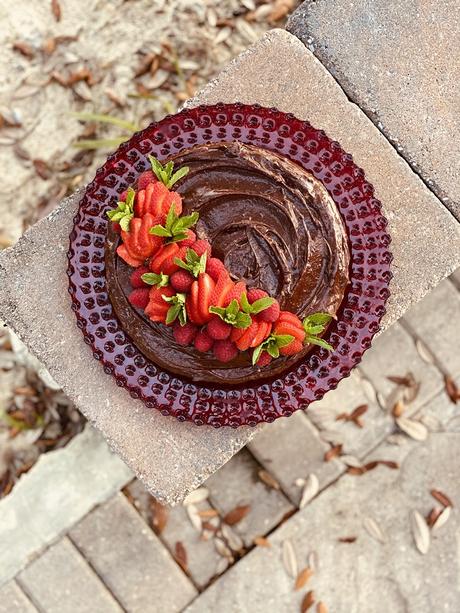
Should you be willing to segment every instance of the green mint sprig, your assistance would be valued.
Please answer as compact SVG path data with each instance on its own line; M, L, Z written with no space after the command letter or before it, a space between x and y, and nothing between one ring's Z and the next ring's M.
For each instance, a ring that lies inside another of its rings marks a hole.
M302 323L306 334L304 342L306 344L310 343L311 344L317 345L329 351L333 351L335 349L327 342L318 336L320 334L325 330L327 325L333 317L327 313L317 312L305 317Z
M117 208L109 211L107 213L108 218L113 222L118 222L123 230L127 232L129 231L130 222L134 215L134 201L136 192L132 188L128 188L125 202L119 201L117 205Z
M141 275L141 278L146 284L155 286L157 288L161 288L167 286L169 282L169 276L165 274L161 273L160 274L154 273L145 273Z
M151 228L148 233L169 239L169 242L175 242L183 240L187 238L187 234L186 230L195 225L199 217L199 213L195 212L190 215L179 217L175 211L174 204L172 204L169 210L164 226L158 225Z
M148 158L151 164L152 170L158 179L160 181L165 184L169 190L175 183L188 174L189 170L189 167L185 166L181 168L174 173L173 172L174 165L172 161L170 161L164 166L155 158L149 154Z
M279 349L290 344L294 340L294 336L290 335L275 335L271 335L259 345L255 348L252 357L252 363L254 366L257 362L262 352L265 351L273 358L278 358L280 354Z
M243 311L248 314L257 314L271 306L274 302L273 298L267 296L259 299L250 304L247 298L246 292L244 292L241 297L241 306Z
M213 306L209 307L209 312L218 315L224 322L241 329L248 328L252 322L250 315L241 311L238 301L235 298L226 308Z
M205 252L200 256L192 249L188 248L186 253L185 262L175 257L174 262L180 267L189 272L195 277L197 278L200 273L204 273L206 269L207 256L207 252Z
M167 325L173 323L177 318L181 326L185 325L187 321L187 316L185 304L186 300L186 295L182 293L178 293L173 296L169 297L162 294L162 299L171 304L170 308L168 309L165 322Z

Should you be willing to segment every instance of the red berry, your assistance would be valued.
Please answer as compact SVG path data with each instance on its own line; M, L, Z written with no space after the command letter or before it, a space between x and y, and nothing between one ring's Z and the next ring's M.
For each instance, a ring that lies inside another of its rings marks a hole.
M210 243L206 240L200 239L195 242L191 247L195 253L199 256L203 255L206 252L209 258L211 255L211 247Z
M270 306L262 311L258 314L258 318L262 321L269 322L274 322L278 320L280 313L280 307L278 301L275 300Z
M154 257L150 263L150 270L158 274L162 273L164 274L171 275L180 268L174 261L178 256L179 248L176 242L162 246L159 251L155 253Z
M293 313L286 311L281 311L278 319L274 325L274 329L273 330L275 335L292 335L294 338L302 343L305 338L305 332L301 320Z
M196 241L196 233L189 229L186 230L187 236L187 238L177 242L180 247L191 247Z
M112 222L112 227L114 231L118 234L121 234L122 229L121 228L120 224L117 222Z
M149 301L147 307L145 308L145 312L151 320L156 322L165 323L168 310L169 310L170 306L168 302L164 300L164 296L171 297L175 295L175 291L170 285L160 288L152 287L149 292Z
M279 352L280 350L280 354L286 356L293 355L301 351L303 347L303 343L299 340L295 339L289 345L282 347L280 347Z
M257 288L253 288L248 290L247 295L248 302L252 305L255 301L268 296L267 292Z
M190 290L191 286L194 281L194 276L185 270L178 270L171 275L170 281L171 285L177 292L186 293Z
M264 351L262 351L257 361L257 366L262 367L263 367L269 364L272 360L272 358L268 352Z
M224 321L216 315L209 322L207 326L207 330L211 338L218 340L224 340L228 338L232 330L232 326Z
M153 183L157 181L157 179L152 170L148 170L143 172L142 172L138 179L138 190L142 190L146 188L148 184Z
M119 200L125 203L128 191L128 190L124 190L120 195Z
M214 340L208 333L205 328L204 330L199 331L196 336L194 341L194 345L197 350L204 353L210 350L214 344Z
M231 303L233 299L240 301L241 296L246 290L246 285L244 281L240 281L235 284L231 291L226 295L224 302L222 306L226 307Z
M175 339L178 344L186 346L191 345L197 333L198 328L193 324L189 322L182 326L179 322L175 322L173 326L173 334Z
M206 266L206 271L213 279L213 280L217 282L219 276L222 271L226 271L225 265L220 259L216 258L208 258Z
M240 329L236 328L232 331L231 339L235 341L237 348L241 351L246 351L250 346L256 346L252 344L256 338L258 334L259 329L259 325L257 321L253 321L248 328L242 329L242 334L240 334ZM238 330L238 332L234 331Z
M133 271L130 277L130 283L134 289L139 288L151 287L142 280L142 275L149 272L148 267L143 266L138 268Z
M131 305L137 308L144 309L146 308L149 301L149 294L150 290L147 288L139 288L133 290L129 295L128 299Z
M212 314L208 311L211 304L210 299L215 286L215 284L211 277L206 273L200 273L197 280L193 282L186 300L186 307L188 316L191 321L197 324L205 324L212 318Z
M238 350L236 346L232 341L228 340L216 340L213 346L213 351L216 358L221 362L228 362L235 358L238 353Z
M227 294L231 291L235 284L230 278L227 271L224 269L219 273L212 295L211 293L210 304L213 306L223 307L226 300ZM212 278L212 274L208 276Z
M137 258L131 255L127 249L125 244L122 244L117 247L117 255L123 259L126 263L135 268L143 265L145 261L145 258Z

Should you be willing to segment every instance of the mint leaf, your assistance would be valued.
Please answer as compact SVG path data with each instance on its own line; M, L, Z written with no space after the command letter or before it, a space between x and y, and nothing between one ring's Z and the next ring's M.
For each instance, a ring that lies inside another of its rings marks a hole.
M271 357L275 358L275 359L279 357L279 347L274 343L272 343L267 346L266 350L269 354Z
M274 302L273 298L267 296L267 297L260 298L250 305L251 309L251 313L256 314L257 314L271 306Z
M119 201L116 208L106 212L108 218L113 222L118 222L123 230L128 233L131 219L134 217L134 203L136 192L132 188L128 188L126 197L126 201Z
M153 285L158 288L164 287L168 285L169 279L168 275L161 273L162 274L152 273L145 273L140 277L144 282L150 285Z
M169 297L162 294L162 299L171 304L171 305L167 312L166 319L166 325L173 323L178 318L180 325L185 325L187 319L186 306L185 308L186 295L182 293L178 293L173 296Z
M257 347L255 349L253 353L252 360L253 365L256 363L262 351L267 351L271 357L275 358L275 359L279 357L280 353L279 349L290 344L294 340L294 336L290 335L271 335L266 339Z
M245 313L239 312L236 316L235 320L234 327L242 329L246 328L250 326L252 322L250 315Z
M156 225L149 230L149 233L152 234L170 239L169 242L176 242L187 238L187 234L186 230L195 225L198 220L199 216L198 212L195 212L190 215L181 217L178 216L175 211L175 206L173 202L170 208L164 226Z
M210 312L217 315L225 322L237 328L247 328L251 325L252 321L251 317L247 314L240 311L240 307L238 302L235 298L226 308L212 306L208 308Z
M252 363L254 366L257 362L263 350L264 350L263 345L263 344L258 345L253 352L252 357Z
M320 347L324 348L329 351L334 351L334 348L327 342L323 339L319 337L313 336L309 336L307 335L305 340L304 342L320 346Z
M273 337L276 341L278 347L283 347L288 345L294 340L294 336L290 335L273 335Z
M198 277L199 273L204 273L206 269L207 256L206 252L199 256L194 250L189 248L186 253L185 262L175 257L174 261L178 266L191 273L194 277Z
M168 189L169 189L178 181L186 175L189 171L189 167L184 166L177 171L173 174L174 165L172 161L167 162L167 163L164 167L160 161L153 157L154 156L149 155L148 158L150 162L152 169L158 180L165 184Z
M330 320L333 319L333 316L327 313L321 312L317 312L308 316L304 319L304 323L306 320L308 323L317 324L325 324L329 323Z

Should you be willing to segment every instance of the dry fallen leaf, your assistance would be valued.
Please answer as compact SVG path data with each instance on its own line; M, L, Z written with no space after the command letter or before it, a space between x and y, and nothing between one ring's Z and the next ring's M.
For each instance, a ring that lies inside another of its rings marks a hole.
M317 494L319 490L319 482L317 476L312 473L307 476L299 505L299 509L304 508Z
M269 487L276 490L280 490L280 485L279 483L271 474L264 470L260 470L259 469L258 474L259 479Z
M62 14L61 8L59 3L58 0L51 0L51 7L53 15L56 21L58 22L61 20Z
M457 386L453 379L450 376L446 375L444 377L445 389L447 394L452 402L455 404L460 400L460 391Z
M38 159L34 159L33 162L34 167L37 175L44 180L46 180L50 178L52 173L48 165L44 160Z
M315 598L313 590L310 590L310 591L306 593L302 601L300 611L301 609L301 613L305 613L311 608L315 601Z
M328 613L328 610L326 606L323 602L318 602L316 612L319 613Z
M324 454L324 461L326 461L327 462L340 455L343 446L342 444L338 444L333 446Z
M427 439L428 435L428 430L426 426L420 422L402 416L395 419L396 423L400 429L413 439L419 441L423 441Z
M379 525L374 519L369 517L365 517L363 522L365 527L367 531L373 538L381 543L385 543L387 539L384 533Z
M414 510L411 514L411 524L412 532L415 544L417 548L420 553L425 554L428 552L430 545L430 532L427 523L423 517L418 511Z
M454 506L450 498L445 494L439 490L433 489L431 491L430 489L430 494L439 502L444 506L447 507L452 507Z
M224 516L223 521L228 525L234 525L239 522L249 513L251 509L250 505L241 505L236 507L230 511Z
M451 511L452 507L448 506L444 508L444 509L437 517L434 522L432 526L433 531L435 531L442 527L448 520L451 514Z
M298 590L303 588L307 583L312 576L314 572L308 567L306 567L298 573L295 583L295 590Z
M152 520L152 526L156 534L159 535L161 534L166 526L168 518L168 508L157 501L154 498L151 503Z
M12 46L13 50L15 50L19 52L24 56L30 59L34 57L35 53L33 49L30 45L23 41L15 41Z
M208 498L209 494L208 488L201 487L189 493L183 501L182 505L186 506L192 504L196 504L204 501Z
M182 542L178 541L175 545L175 558L178 563L185 572L187 569L187 553L185 548Z
M298 572L298 567L296 555L292 544L290 540L286 539L282 545L282 558L284 567L289 576L296 579Z
M264 536L254 537L254 544L258 546L265 547L271 547L271 545L267 538L263 537Z
M339 542L349 544L356 542L357 538L356 536L350 536L348 537L341 537L337 540L339 540Z

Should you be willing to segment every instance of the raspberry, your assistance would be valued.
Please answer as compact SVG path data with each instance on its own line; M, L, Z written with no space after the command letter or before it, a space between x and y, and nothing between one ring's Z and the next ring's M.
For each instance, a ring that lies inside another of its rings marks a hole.
M184 270L178 270L171 275L170 281L171 285L177 292L186 293L190 290L191 286L194 281L194 277L188 272Z
M194 345L197 350L204 353L210 350L214 343L214 339L210 337L207 331L204 329L199 331L196 336L194 341Z
M252 305L255 301L268 296L267 292L257 288L253 288L248 290L247 294L248 302Z
M132 291L129 295L128 299L131 305L137 308L141 309L145 309L149 301L149 294L150 290L147 288L137 288Z
M187 323L182 326L178 321L173 326L173 334L175 339L178 344L186 346L192 344L193 341L197 333L198 327L191 323Z
M280 313L280 307L278 301L275 300L269 307L263 310L258 314L258 318L262 321L268 322L272 323L278 320Z
M149 285L144 282L141 277L144 274L149 272L149 268L142 266L133 271L130 277L130 283L133 289L149 287Z
M208 322L207 329L209 335L212 339L219 340L224 340L228 338L232 330L232 326L221 319L217 315Z
M213 346L213 351L216 358L221 362L228 362L235 358L238 353L238 350L235 344L229 340L216 340Z
M191 247L195 253L200 256L207 252L208 257L210 257L211 253L211 247L210 243L206 240L200 239L195 242Z
M146 188L149 183L155 183L157 180L152 170L148 170L141 173L138 179L138 190L142 190Z
M266 366L267 365L272 361L272 358L267 351L262 351L257 361L257 366L262 367Z
M231 303L233 299L240 301L241 296L246 290L246 285L244 281L240 281L235 284L231 291L226 295L225 300L222 306L226 307Z
M217 282L219 275L222 271L226 271L225 265L222 261L217 258L210 258L207 262L206 267L206 271L213 279L213 280Z
M192 230L188 229L186 230L187 236L187 238L180 241L178 241L178 245L182 248L183 247L191 247L196 241L196 235Z

